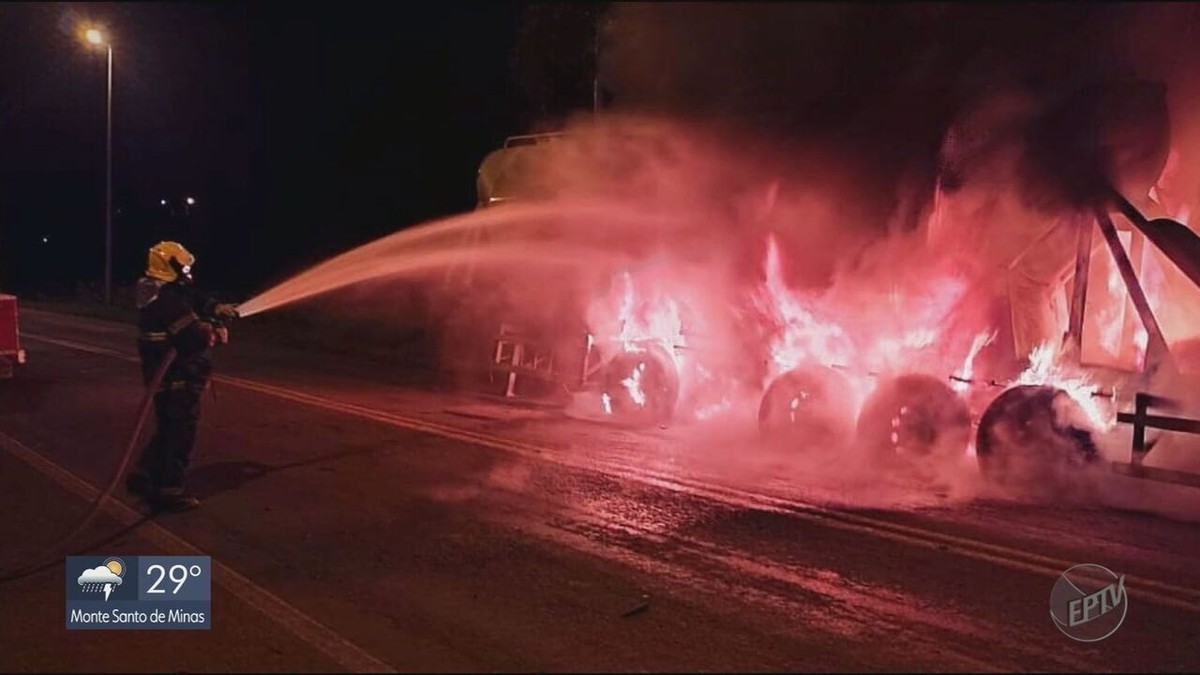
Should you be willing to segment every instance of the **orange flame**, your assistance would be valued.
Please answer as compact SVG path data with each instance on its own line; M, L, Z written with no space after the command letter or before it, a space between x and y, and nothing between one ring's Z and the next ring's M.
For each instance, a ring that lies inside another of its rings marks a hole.
M969 380L972 379L974 371L974 363L982 349L992 342L998 336L996 331L978 333L974 338L964 362L959 376L962 381L955 381L952 386L955 390L961 392L965 391L969 386Z
M765 266L765 282L752 298L755 305L773 323L774 333L769 348L773 369L768 375L771 379L807 361L813 361L826 365L844 365L852 363L855 350L849 337L841 327L834 322L818 318L813 301L793 292L783 279L781 257L775 236L769 236Z
M861 286L854 280L819 297L802 294L789 288L783 278L780 252L775 237L769 237L764 268L765 280L753 297L755 305L766 318L771 331L768 348L773 368L768 378L773 378L805 362L813 362L829 366L850 366L855 369L880 371L916 368L942 368L946 351L963 353L945 344L950 335L946 328L967 292L967 281L955 273L939 270L887 288L881 291L877 281L864 279ZM975 345L969 358L973 360L983 345Z
M1050 339L1035 348L1029 357L1029 366L1018 376L1015 385L1044 385L1053 386L1063 390L1077 403L1087 416L1089 422L1096 430L1105 431L1111 430L1116 425L1116 415L1111 400L1097 396L1099 388L1087 374L1078 369L1060 363L1062 352L1057 340Z
M588 310L589 346L595 345L602 357L611 357L621 353L644 353L653 345L658 345L670 356L677 370L681 370L685 364L679 349L686 344L680 303L657 284L652 284L628 271L623 271L614 278L609 293L595 299ZM634 405L642 409L647 403L647 396L643 388L642 377L645 364L641 363L619 382ZM608 391L601 394L601 404L606 415L613 415L612 396Z
M657 343L680 364L676 348L686 346L679 303L661 290L639 293L632 275L627 270L618 276L621 292L617 315L620 327L619 333L614 336L601 336L618 341L626 352L644 351L640 343L651 342Z
M646 395L642 388L641 381L641 375L645 368L644 362L637 365L631 372L629 376L621 381L622 386L627 390L633 403L640 408L644 407L646 403Z

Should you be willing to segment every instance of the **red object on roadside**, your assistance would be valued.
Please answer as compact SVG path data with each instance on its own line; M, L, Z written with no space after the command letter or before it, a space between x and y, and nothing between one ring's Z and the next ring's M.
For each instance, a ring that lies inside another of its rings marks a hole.
M24 364L26 357L25 350L20 347L19 331L17 316L17 297L9 295L0 295L0 378L12 377L14 365Z

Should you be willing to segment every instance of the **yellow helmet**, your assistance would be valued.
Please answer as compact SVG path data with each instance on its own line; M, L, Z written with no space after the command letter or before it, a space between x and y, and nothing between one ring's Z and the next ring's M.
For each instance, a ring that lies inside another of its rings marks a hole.
M149 249L148 264L146 272L146 276L167 282L177 281L180 271L190 280L190 269L196 258L180 244L172 241L165 241L157 244Z

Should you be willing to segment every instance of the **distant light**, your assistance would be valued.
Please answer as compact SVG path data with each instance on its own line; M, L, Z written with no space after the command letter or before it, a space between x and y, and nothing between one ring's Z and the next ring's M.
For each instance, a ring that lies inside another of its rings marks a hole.
M104 38L100 30L92 28L94 29L88 29L85 34L87 41L95 45L103 44Z
M193 205L196 203L194 198L190 197L186 197L186 203L189 205Z
M48 239L47 237L43 237L42 239L43 243L48 243Z
M167 200L165 199L161 199L160 202L160 204L164 206L167 205Z

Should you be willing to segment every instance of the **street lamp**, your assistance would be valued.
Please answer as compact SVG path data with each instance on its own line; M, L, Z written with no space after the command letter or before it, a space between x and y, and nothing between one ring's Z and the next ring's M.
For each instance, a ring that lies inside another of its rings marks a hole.
M104 299L106 304L111 304L112 265L112 101L113 63L113 45L98 28L88 28L84 34L86 41L93 46L102 46L107 48L107 93L106 116L106 195L105 218L105 264Z

